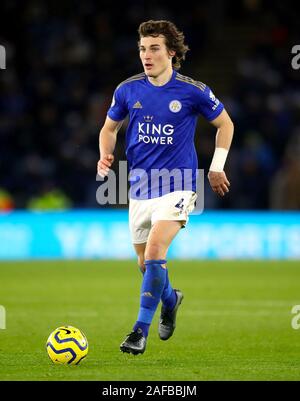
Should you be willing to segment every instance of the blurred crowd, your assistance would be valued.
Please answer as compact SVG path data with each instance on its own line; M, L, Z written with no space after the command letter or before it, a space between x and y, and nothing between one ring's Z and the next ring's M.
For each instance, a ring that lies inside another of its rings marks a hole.
M195 71L201 71L201 60L209 60L219 36L214 33L216 27L236 26L238 39L240 25L244 23L249 25L248 42L240 44L246 48L238 57L227 60L233 72L228 79L224 73L227 89L216 94L224 103L235 124L235 135L226 169L231 185L230 195L219 200L206 185L205 208L244 209L300 209L300 70L294 71L291 66L291 48L297 41L297 22L290 8L281 9L280 3L256 0L235 2L215 1L191 2L187 8L167 2L162 7L158 1L146 2L127 1L116 6L108 1L87 0L83 2L43 2L31 0L22 3L11 0L2 4L0 44L4 45L7 53L6 70L0 70L0 210L19 208L96 208L96 165L99 157L98 136L112 98L113 89L126 78L142 71L137 52L137 29L140 22L150 19L170 19L183 30L191 50L180 72L205 82ZM214 131L208 124L198 127L200 137L196 141L200 168L208 169L214 149ZM125 160L124 127L119 133L115 155L116 159ZM222 61L213 67L222 71ZM214 82L206 82L213 88Z

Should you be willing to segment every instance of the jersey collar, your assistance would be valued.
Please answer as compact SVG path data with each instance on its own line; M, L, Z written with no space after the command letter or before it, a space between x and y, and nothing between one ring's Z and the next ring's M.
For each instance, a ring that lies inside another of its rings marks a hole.
M153 88L158 89L156 90L160 90L160 89L168 87L170 85L171 85L175 78L176 77L177 71L173 69L173 72L171 77L169 81L163 85L160 86L154 85L150 82L147 76L146 75L146 80L147 84Z

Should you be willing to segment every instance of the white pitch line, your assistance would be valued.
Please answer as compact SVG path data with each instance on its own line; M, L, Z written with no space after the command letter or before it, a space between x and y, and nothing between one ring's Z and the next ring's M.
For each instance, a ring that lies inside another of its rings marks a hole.
M184 313L185 315L196 316L287 316L287 312L276 312L268 310L263 310L254 312L244 311L193 311L189 311L185 310Z
M249 300L245 301L235 300L198 300L190 301L190 303L200 305L202 304L207 305L219 305L224 306L222 305L231 306L251 306L274 307L281 307L279 306L285 307L289 307L298 304L300 304L300 296L298 300L283 301L273 300Z

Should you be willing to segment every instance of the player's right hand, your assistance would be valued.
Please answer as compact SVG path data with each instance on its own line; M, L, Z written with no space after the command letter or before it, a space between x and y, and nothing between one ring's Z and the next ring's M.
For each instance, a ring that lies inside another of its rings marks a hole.
M98 162L97 167L97 173L102 177L103 177L107 176L111 166L114 160L114 156L112 154L109 154L102 156Z

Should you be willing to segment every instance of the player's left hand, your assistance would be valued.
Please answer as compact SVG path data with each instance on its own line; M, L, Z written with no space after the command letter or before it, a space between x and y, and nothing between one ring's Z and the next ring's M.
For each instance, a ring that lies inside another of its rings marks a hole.
M213 191L221 196L223 196L227 193L229 192L230 183L227 178L225 172L219 172L209 171L208 175L208 179L211 187Z

